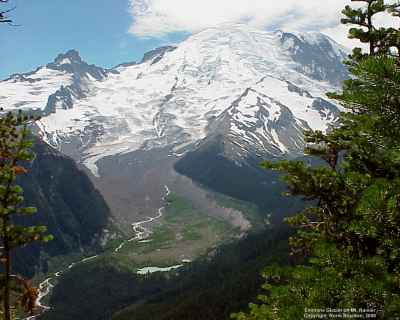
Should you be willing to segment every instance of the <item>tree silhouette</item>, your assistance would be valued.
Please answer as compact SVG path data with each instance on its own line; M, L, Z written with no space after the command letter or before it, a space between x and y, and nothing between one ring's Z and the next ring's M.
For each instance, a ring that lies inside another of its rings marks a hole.
M23 164L34 159L34 155L31 151L32 141L29 140L30 133L27 127L35 118L21 114L22 112L14 113L10 112L5 114L0 115L0 265L2 265L0 277L0 300L2 303L0 310L4 315L4 319L8 320L12 319L12 312L20 306L24 308L24 310L33 314L38 291L30 285L29 281L19 276L12 273L12 263L11 255L13 251L36 241L49 241L51 237L43 235L47 227L39 226L28 226L15 224L14 217L21 216L30 216L36 212L36 208L23 206L23 191L21 187L15 184L17 176L28 173Z
M9 13L15 9L13 8L5 10L0 10L0 23L6 23L10 25L12 25L13 21L9 16ZM0 0L0 5L3 5L9 2L9 0Z

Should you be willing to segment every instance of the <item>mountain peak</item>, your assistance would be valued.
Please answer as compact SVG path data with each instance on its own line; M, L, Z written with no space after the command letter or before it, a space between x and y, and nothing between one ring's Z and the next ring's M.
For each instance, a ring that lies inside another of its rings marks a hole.
M72 49L63 54L59 54L52 63L47 64L46 67L50 69L69 73L73 75L76 81L80 79L89 75L97 80L100 80L106 77L106 71L100 67L98 67L95 65L90 65L83 60L82 59L78 51Z
M58 65L69 64L77 64L82 63L82 60L79 54L79 52L73 49L68 51L64 54L59 54L54 61L54 63Z
M152 61L151 64L154 64L160 61L167 52L173 51L178 47L172 46L163 46L158 48L157 48L145 53L142 59L141 63L143 63L151 60Z

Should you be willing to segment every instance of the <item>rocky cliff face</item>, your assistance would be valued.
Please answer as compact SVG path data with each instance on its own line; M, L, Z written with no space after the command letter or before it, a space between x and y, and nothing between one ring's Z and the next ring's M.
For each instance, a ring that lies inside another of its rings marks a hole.
M37 141L34 147L36 158L28 168L28 174L21 176L18 182L24 189L25 204L37 207L38 213L30 217L24 218L16 222L32 225L44 225L48 227L48 232L54 236L54 240L46 244L38 244L26 247L17 253L14 265L18 267L18 271L30 275L36 270L41 268L46 270L46 258L76 252L83 252L89 247L93 250L100 247L100 240L103 236L104 232L110 225L111 218L109 209L99 192L95 188L85 173L77 167L73 160L61 154L52 148L41 142Z

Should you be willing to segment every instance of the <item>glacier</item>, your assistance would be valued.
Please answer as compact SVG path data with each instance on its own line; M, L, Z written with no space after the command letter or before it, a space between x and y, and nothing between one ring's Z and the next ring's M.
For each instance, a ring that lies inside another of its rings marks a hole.
M326 92L337 90L342 80L349 76L342 62L348 55L348 50L323 34L258 30L243 24L226 24L199 32L176 46L170 46L152 51L139 63L126 63L107 70L83 62L75 50L61 55L55 61L32 72L13 76L0 82L0 104L6 110L38 110L43 114L35 129L45 141L67 154L71 155L90 169L94 175L99 175L97 164L100 159L134 151L169 147L174 155L182 156L189 148L210 135L221 134L228 136L237 147L238 159L242 158L241 153L252 152L259 154L267 152L274 155L301 154L304 147L303 131L309 129L326 131L338 118L340 107L327 98Z

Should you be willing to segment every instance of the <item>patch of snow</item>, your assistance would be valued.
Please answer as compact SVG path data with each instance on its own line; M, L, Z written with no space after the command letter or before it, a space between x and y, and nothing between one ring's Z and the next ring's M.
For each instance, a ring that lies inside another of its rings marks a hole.
M62 60L58 62L59 65L70 64L71 64L71 60L68 58L63 58Z
M145 267L137 270L137 274L144 275L153 273L158 272L167 272L181 268L184 265L174 265L176 266L164 267L166 268L158 267Z

